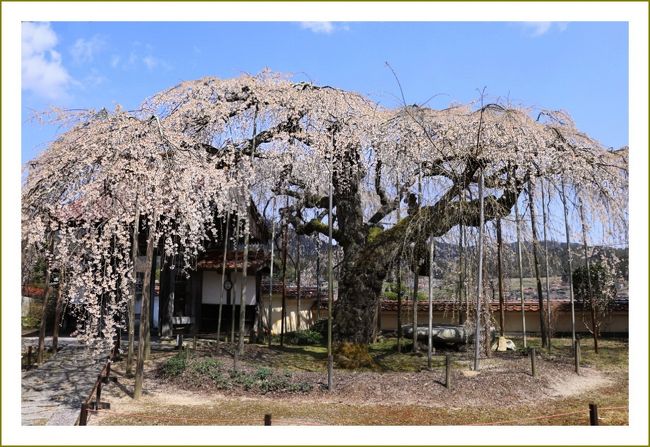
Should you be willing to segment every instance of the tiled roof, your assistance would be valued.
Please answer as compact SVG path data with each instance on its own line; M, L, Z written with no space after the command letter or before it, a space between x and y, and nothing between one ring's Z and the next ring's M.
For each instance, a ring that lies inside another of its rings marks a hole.
M210 250L202 255L197 262L197 270L214 270L221 271L223 267L223 251L217 250ZM255 252L249 252L248 259L247 272L254 273L268 266L270 258L266 253L260 250ZM226 258L226 271L243 271L243 251L228 251Z
M302 298L318 298L318 291L316 286L301 286L300 294ZM286 285L286 297L292 299L297 298L298 293L297 286L293 285ZM273 291L273 295L282 295L282 286L281 281L274 281L272 285ZM269 294L270 290L269 283L267 282L262 283L261 292L263 296ZM322 287L321 286L320 293L321 300L327 300L327 289Z
M459 311L465 311L466 305L459 306L456 301L446 300L434 300L433 305L434 311L444 312ZM570 302L567 300L551 300L552 311L570 312ZM397 301L392 299L382 299L381 304L382 311L397 311ZM610 306L610 311L628 311L628 300L617 300ZM505 304L505 312L521 312L522 307L520 302L507 301ZM524 301L524 310L527 312L539 312L539 303L536 301ZM428 301L418 301L418 311L428 311ZM321 291L321 307L327 308L327 295L326 291ZM402 310L412 309L412 301L403 299L402 304ZM490 304L492 313L499 312L499 302L491 302ZM582 310L582 303L575 302L575 311Z

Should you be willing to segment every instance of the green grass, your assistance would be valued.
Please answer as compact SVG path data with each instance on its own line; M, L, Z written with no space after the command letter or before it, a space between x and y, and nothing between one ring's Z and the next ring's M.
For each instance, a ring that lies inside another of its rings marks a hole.
M369 345L369 353L375 364L374 368L362 368L362 370L373 370L389 372L416 372L427 368L427 360L426 349L416 354L412 353L412 340L402 340L402 353L397 352L397 339L392 337L382 338L378 343ZM327 363L327 348L323 346L301 346L285 344L284 347L274 346L273 350L277 353L263 365L275 368L284 368L288 370L317 371L326 371ZM581 365L588 367L592 367L604 370L619 368L623 365L627 368L628 350L627 341L610 339L599 340L599 353L595 355L592 339L582 338L581 343ZM535 347L539 355L549 360L553 359L569 361L573 358L571 338L552 338L552 348L549 354L547 349L541 349L541 339L537 337L527 337L527 348ZM444 362L444 357L438 353L433 355L433 367L442 366ZM513 340L519 349L523 349L523 339L519 337L508 337ZM456 359L465 358L466 354L452 353Z
M397 352L397 338L385 338L380 341L369 346L369 353L376 365L371 368L361 368L361 370L372 370L390 372L413 372L422 370L427 368L427 361L426 350L416 354L412 353L412 342L403 340L401 353ZM291 371L300 370L304 371L325 372L327 367L327 346L302 346L285 344L285 347L273 346L273 350L277 355L270 357L263 365L275 368L284 368ZM444 358L438 355L434 355L433 366L443 366Z

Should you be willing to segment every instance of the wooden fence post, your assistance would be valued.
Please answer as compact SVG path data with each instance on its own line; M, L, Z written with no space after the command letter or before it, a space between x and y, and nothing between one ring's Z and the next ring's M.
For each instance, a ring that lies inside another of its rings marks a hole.
M81 404L81 409L79 422L79 426L86 426L87 424L88 410L88 406L85 402Z
M449 389L451 386L451 380L452 364L451 355L446 353L445 358L446 364L445 381L445 387Z
M595 426L599 425L598 416L598 409L597 404L593 403L589 403L590 420L590 424L591 426Z
M272 424L272 415L270 414L265 414L264 417L264 426L271 426Z
M532 376L535 377L537 376L536 371L536 352L535 348L531 348L530 350L531 364Z
M106 374L103 380L104 383L108 383L110 379L111 367L111 363L112 362L108 361L106 367Z
M101 373L98 376L98 381L97 385L96 398L95 409L99 409L100 407L102 384L103 379Z
M32 364L32 346L30 346L28 347L27 360L27 365L26 369L30 369Z

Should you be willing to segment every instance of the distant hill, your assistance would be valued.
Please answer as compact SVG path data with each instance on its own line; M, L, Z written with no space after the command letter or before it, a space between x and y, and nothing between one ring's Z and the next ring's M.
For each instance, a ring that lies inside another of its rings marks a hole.
M440 242L436 244L436 258L434 262L434 276L440 280L448 271L457 271L458 265L459 247L455 244ZM555 241L548 241L549 271L549 276L555 276L566 277L567 259L566 244ZM517 246L516 242L504 244L502 258L505 277L519 277L518 269ZM590 246L590 251L616 255L621 260L619 275L626 279L628 275L628 249L598 246L594 250ZM523 277L534 277L534 271L532 249L532 242L522 242L522 253ZM576 243L571 243L572 267L575 268L584 265L583 245ZM496 273L497 269L497 258L496 247L486 247L485 259L488 271ZM540 241L539 261L542 275L545 275L544 242ZM471 259L476 259L476 247L467 247L467 252Z

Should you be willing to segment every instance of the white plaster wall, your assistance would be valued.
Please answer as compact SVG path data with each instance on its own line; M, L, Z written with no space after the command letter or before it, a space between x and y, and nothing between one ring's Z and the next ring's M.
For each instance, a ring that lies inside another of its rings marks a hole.
M221 273L216 271L203 271L202 290L202 303L207 304L227 304L227 296L226 291L221 288ZM242 274L239 272L232 272L230 276L233 286L231 290L231 300L234 296L234 304L240 304L241 300ZM246 290L245 305L252 305L256 304L255 293L255 287L256 285L255 276L248 276L246 279Z

